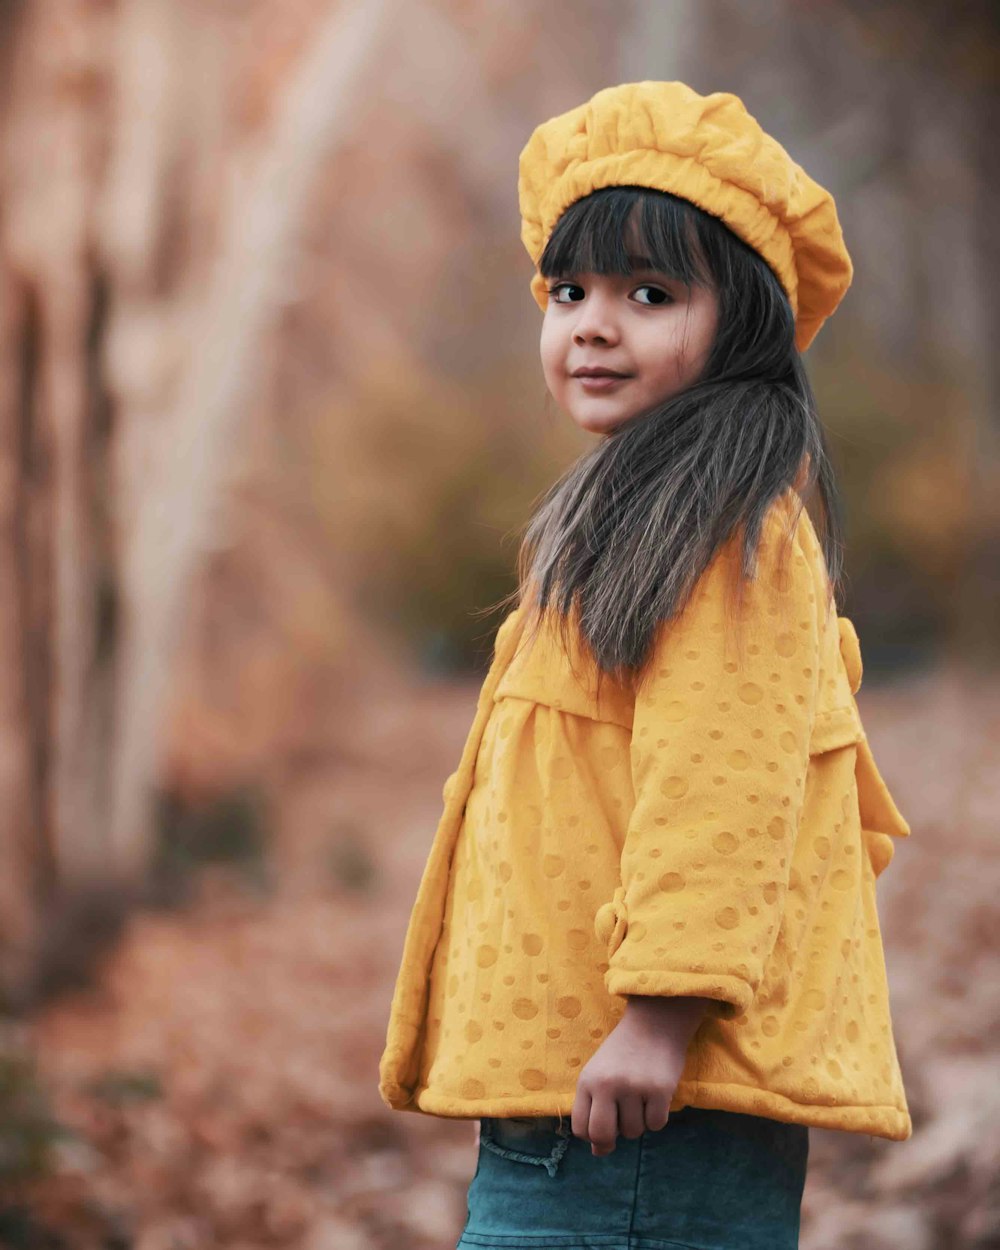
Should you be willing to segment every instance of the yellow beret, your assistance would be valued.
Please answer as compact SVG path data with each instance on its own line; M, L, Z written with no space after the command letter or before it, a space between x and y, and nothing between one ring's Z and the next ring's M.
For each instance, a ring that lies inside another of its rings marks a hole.
M796 346L803 352L848 289L853 272L831 194L811 179L776 140L764 132L736 95L718 92L703 96L681 82L642 81L601 89L587 102L536 127L520 155L518 187L522 240L536 267L555 224L567 206L597 189L613 185L636 185L662 190L683 198L719 219L768 262L787 294L796 318ZM531 282L532 294L543 311L548 303L545 279L537 272Z

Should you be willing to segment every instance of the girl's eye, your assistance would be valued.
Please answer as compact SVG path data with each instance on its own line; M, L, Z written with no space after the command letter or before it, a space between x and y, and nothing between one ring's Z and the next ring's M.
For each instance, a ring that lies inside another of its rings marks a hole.
M659 306L671 302L671 295L660 287L644 284L636 289L638 291L647 291L652 292L654 297L650 302L652 306ZM645 302L640 300L640 303Z
M559 303L565 303L571 301L566 301L555 298L556 293L569 288L579 291L583 289L575 284L566 282L561 282L547 288L550 298L554 298L554 302Z
M551 286L547 287L550 299L557 304L579 304L580 300L585 298L586 292L577 282L556 282ZM648 281L640 286L636 286L636 291L646 291L650 293L648 299L636 299L637 304L644 304L648 307L658 307L665 304L671 304L672 300L669 291L665 291L661 286L652 286Z

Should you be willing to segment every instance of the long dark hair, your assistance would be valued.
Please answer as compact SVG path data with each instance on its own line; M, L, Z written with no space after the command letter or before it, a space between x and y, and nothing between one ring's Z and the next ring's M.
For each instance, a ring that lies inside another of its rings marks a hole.
M574 202L560 217L540 258L539 271L547 279L588 272L629 275L629 243L656 268L686 283L714 285L720 306L716 337L698 382L618 426L581 457L547 490L527 524L518 556L518 588L501 603L524 602L536 633L547 608L556 608L567 649L569 614L577 612L577 630L602 675L641 686L651 667L654 630L681 613L701 575L724 544L738 543L736 600L755 571L757 550L768 509L792 487L797 504L788 535L815 487L819 491L819 534L834 598L842 575L842 523L834 474L810 384L794 341L794 315L782 286L764 259L718 220L680 197L643 187L615 186L598 190Z

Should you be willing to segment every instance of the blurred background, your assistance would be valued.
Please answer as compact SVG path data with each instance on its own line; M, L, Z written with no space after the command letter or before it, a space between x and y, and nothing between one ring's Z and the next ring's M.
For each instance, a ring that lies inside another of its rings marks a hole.
M627 0L0 0L0 1246L35 1248L441 1250L458 1240L476 1155L472 1123L387 1111L377 1093L377 1069L408 914L499 623L486 609L513 586L518 533L543 489L592 442L546 399L516 197L517 155L535 125L618 81L681 78L702 92L730 89L835 197L857 277L807 359L843 488L848 536L846 602L865 655L859 705L882 772L914 831L878 884L897 1040L916 1131L906 1144L814 1130L801 1240L806 1250L986 1250L1000 1246L996 811L1000 805L1000 536L995 152L1000 18L991 2Z

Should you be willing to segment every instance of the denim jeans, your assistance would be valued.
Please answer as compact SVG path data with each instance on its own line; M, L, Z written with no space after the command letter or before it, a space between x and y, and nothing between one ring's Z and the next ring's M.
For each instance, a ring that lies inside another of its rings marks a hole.
M798 1248L801 1203L808 1157L808 1128L755 1116L687 1107L671 1114L665 1128L631 1139L619 1136L612 1154L595 1157L588 1141L572 1136L569 1117L541 1117L481 1118L478 1165L468 1191L468 1219L456 1250L498 1246L510 1250L780 1250Z

